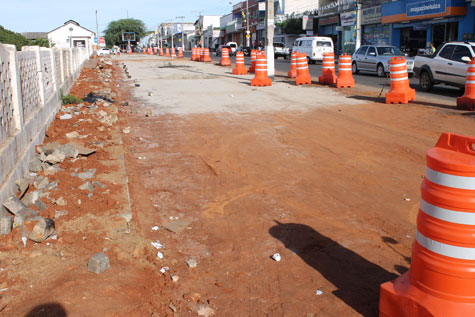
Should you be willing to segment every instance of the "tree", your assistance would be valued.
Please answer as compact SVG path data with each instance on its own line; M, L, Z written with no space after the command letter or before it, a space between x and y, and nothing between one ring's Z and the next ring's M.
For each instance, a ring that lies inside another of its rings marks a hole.
M105 35L106 44L109 46L118 45L123 43L122 38L122 32L135 32L136 37L136 41L138 41L146 34L146 30L145 25L141 20L135 19L121 19L119 20L110 22L106 30L104 31Z
M49 40L44 38L37 38L39 39L31 40L29 45L35 46L46 47L52 47L55 45L52 43L50 44Z
M302 33L302 17L290 17L285 20L281 23L277 24L282 30L284 34L298 34Z
M0 43L8 44L12 44L16 46L17 50L21 50L21 47L29 45L29 42L25 37L18 33L15 33L9 30L5 29L1 26L0 27Z

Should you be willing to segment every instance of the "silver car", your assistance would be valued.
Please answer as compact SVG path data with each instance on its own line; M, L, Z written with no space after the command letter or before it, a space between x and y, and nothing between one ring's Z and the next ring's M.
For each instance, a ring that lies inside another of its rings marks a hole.
M380 77L384 77L390 70L389 64L392 57L399 56L406 56L397 47L391 46L383 46L363 45L352 55L352 70L353 74L357 74L359 71L374 72ZM414 59L406 57L407 70L410 78L413 75Z

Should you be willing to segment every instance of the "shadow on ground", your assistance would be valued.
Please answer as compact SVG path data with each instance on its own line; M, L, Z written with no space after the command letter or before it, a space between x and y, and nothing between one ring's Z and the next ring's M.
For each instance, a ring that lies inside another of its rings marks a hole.
M291 223L283 224L276 221L277 225L272 227L269 231L271 235L282 242L286 247L299 256L309 265L323 275L327 280L338 288L333 294L364 316L378 316L379 312L378 306L379 300L379 292L380 284L394 279L398 277L396 274L389 272L377 265L367 260L351 250L344 247L333 240L323 235L306 225Z
M38 305L25 315L25 317L66 317L67 315L66 311L62 305L57 303L48 303L46 304Z

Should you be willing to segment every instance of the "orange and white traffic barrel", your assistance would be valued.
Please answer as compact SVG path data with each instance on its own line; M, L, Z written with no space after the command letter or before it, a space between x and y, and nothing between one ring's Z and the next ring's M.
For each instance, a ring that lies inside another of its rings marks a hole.
M323 52L322 70L322 74L319 78L319 83L322 84L332 85L336 84L336 80L337 78L335 73L335 69L334 54L331 52L325 52L324 54Z
M402 55L397 57L392 57L390 61L390 82L391 86L390 90L386 95L386 104L393 103L397 104L400 103L405 104L415 99L415 89L411 89L409 83L406 60Z
M426 157L427 163L425 177L421 186L421 194L420 207L417 219L417 231L415 241L413 245L410 271L393 281L381 284L380 303L380 316L475 316L475 152L474 148L475 138L456 134L444 133L437 142L436 146L428 151Z
M244 60L244 56L243 52L237 52L236 55L236 63L235 67L232 72L235 75L244 75L248 73L248 71L245 67Z
M183 58L184 57L183 53L183 49L184 48L180 47L178 49L178 58Z
M158 52L158 51L157 47L154 47L154 54L157 54Z
M163 48L160 48L159 51L159 56L164 56Z
M248 73L253 73L255 72L255 68L257 57L257 55L259 51L254 49L255 50L251 50L251 65L248 71L250 72Z
M172 58L176 58L177 56L176 57L176 52L174 47L172 47L171 50L171 56Z
M464 110L475 111L475 58L473 58L469 63L467 70L466 84L465 89L465 94L461 97L457 98L457 109Z
M220 65L223 66L229 66L231 65L231 61L229 55L229 50L226 48L222 48L222 56L220 61Z
M290 70L288 73L288 78L296 78L297 76L297 56L298 52L297 51L293 51L291 55Z
M212 58L211 60L210 55L209 48L204 48L204 57L203 62L212 62Z
M272 84L272 79L268 77L267 70L267 59L265 53L261 53L257 55L255 67L255 76L251 81L251 86L271 86Z
M165 55L166 57L170 57L170 51L168 47L167 47L165 51Z
M345 53L339 57L338 75L336 83L336 87L339 88L350 88L354 87L354 79L352 73L352 56Z
M296 85L311 84L311 77L309 71L306 54L302 53L298 53L297 55L296 66L297 74L296 81Z

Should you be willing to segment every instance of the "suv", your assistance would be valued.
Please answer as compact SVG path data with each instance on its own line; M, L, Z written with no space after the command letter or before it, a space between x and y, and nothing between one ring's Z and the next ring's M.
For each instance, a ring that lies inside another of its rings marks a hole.
M392 57L399 56L406 56L399 49L393 46L385 46L363 45L352 55L352 70L353 74L356 74L360 71L375 72L380 77L384 77L389 71L389 63ZM414 59L406 57L406 61L408 76L412 77L413 73Z
M274 58L276 59L279 57L283 57L284 59L288 59L290 55L290 49L285 47L285 44L280 42L275 42L273 43L274 49Z
M416 56L414 68L416 76L419 78L421 88L426 91L430 91L435 84L444 84L457 87L462 89L465 87L467 74L468 64L471 59L475 57L475 42L449 42L440 46L435 53L429 56Z

